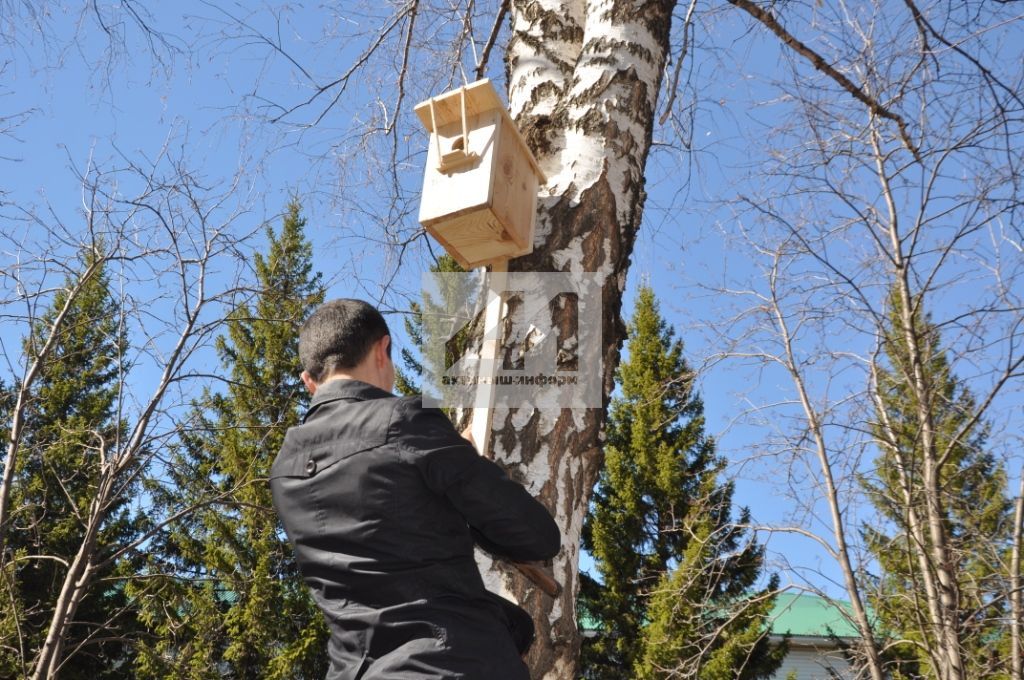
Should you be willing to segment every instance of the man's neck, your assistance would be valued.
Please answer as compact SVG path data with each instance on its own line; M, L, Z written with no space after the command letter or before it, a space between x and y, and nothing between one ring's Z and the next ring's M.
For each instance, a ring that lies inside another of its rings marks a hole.
M382 387L375 382L372 377L358 371L352 372L335 372L328 376L319 386L321 388L332 382L340 380L354 380L369 384L384 390L389 391Z

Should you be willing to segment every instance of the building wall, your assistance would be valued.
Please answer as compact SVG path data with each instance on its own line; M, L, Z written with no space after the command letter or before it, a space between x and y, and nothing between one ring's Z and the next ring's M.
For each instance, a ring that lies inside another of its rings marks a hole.
M773 676L773 680L788 680L789 673L796 672L795 680L832 680L836 677L846 680L853 678L848 662L833 648L827 645L817 647L805 646L797 646L791 642L790 650L778 672ZM831 669L836 675L830 675Z

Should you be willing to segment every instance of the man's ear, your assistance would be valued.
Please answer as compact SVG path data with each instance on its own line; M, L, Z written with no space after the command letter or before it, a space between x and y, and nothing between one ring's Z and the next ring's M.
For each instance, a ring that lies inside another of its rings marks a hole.
M381 366L385 365L390 356L390 351L389 351L391 340L390 335L384 335L378 345L377 349L378 353L378 361Z
M310 394L311 395L315 395L318 386L307 371L303 371L300 376L303 383Z

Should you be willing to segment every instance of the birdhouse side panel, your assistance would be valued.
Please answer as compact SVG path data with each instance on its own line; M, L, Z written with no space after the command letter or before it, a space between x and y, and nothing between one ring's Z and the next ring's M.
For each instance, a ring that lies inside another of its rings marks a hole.
M428 150L420 208L419 221L426 226L451 215L455 215L475 210L490 204L492 200L492 176L500 126L500 112L490 112L467 118L468 142L463 139L463 128L461 120L441 126L431 136ZM476 154L474 160L448 172L441 171L440 158L460 149L467 154Z
M493 197L491 204L491 210L502 223L509 238L515 242L518 255L532 252L537 207L538 179L529 158L529 153L514 127L514 123L506 117L501 123L503 129L499 135L499 142L495 160Z

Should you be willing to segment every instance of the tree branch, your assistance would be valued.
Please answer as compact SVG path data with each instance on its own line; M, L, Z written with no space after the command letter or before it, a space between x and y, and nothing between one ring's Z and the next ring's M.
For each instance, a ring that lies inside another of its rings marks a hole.
M911 139L907 126L903 118L875 99L825 60L821 55L787 31L779 22L773 14L757 5L750 0L728 0L729 3L745 11L779 37L783 43L808 60L814 68L832 79L852 96L866 106L873 115L892 121L897 125L902 142L918 163L923 162L919 149Z
M480 60L477 64L475 70L475 75L476 79L480 79L484 77L489 58L490 53L494 46L500 31L501 25L508 13L510 5L510 0L502 0L502 1L489 35L481 53Z

